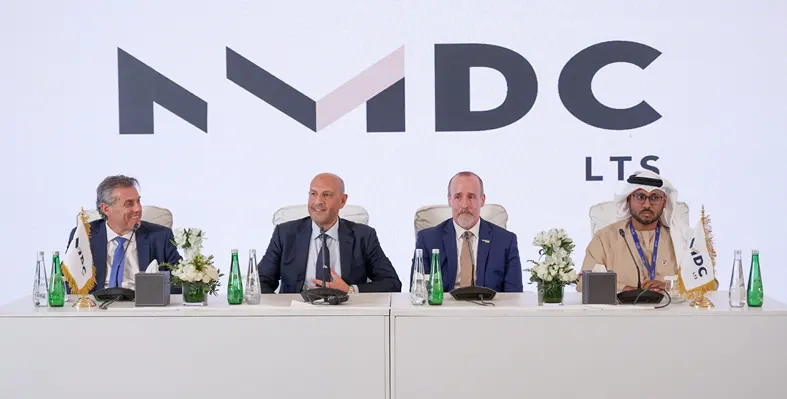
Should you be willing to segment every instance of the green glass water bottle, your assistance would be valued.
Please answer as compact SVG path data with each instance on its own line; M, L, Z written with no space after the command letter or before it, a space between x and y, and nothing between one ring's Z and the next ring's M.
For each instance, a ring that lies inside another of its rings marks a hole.
M54 251L52 258L52 269L50 277L48 296L48 305L51 307L63 307L65 300L65 288L63 282L63 278L59 254L59 251Z
M747 291L747 303L749 307L761 307L763 304L764 296L763 291L763 287L759 262L759 250L752 250L752 258Z
M243 286L240 271L238 256L238 249L232 249L231 267L228 282L227 299L229 304L234 305L241 304L243 300Z
M430 267L430 282L431 290L429 291L428 302L431 305L441 305L443 302L444 291L441 270L439 262L439 249L432 249L432 257Z

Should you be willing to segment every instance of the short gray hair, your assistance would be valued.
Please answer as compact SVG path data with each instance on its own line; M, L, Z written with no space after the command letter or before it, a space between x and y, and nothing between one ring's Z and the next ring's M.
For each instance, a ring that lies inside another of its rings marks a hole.
M450 198L451 192L450 187L452 182L456 177L463 176L467 177L468 176L473 176L478 179L481 189L481 195L484 195L484 184L482 179L476 174L472 172L468 171L463 171L454 175L449 181L447 190L447 194Z
M106 220L108 218L101 209L101 204L113 205L116 199L113 196L113 192L115 188L139 187L138 179L122 175L108 176L98 185L97 192L96 207L102 219Z

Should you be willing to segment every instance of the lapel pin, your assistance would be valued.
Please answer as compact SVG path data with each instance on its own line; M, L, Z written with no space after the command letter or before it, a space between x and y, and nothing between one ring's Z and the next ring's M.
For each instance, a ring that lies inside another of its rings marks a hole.
M486 239L482 239L482 242L489 244L490 242L490 240Z

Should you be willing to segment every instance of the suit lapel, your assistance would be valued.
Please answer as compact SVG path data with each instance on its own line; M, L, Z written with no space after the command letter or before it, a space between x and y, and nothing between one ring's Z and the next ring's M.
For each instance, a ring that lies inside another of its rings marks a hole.
M480 219L478 243L478 251L476 259L476 280L475 284L478 286L484 286L485 280L485 275L488 257L490 249L492 243L491 238L491 232L492 230L487 221Z
M456 280L457 264L457 254L456 232L453 223L453 219L449 219L446 223L442 240L443 244L442 259L441 264L448 266L446 267L441 267L444 283L444 287L449 291L453 289Z
M294 264L297 268L295 285L296 293L300 292L303 288L305 284L307 286L312 282L305 282L306 268L307 270L308 253L310 248L311 230L311 218L306 218L301 221L299 230L296 235L295 250L295 259Z
M351 276L352 258L352 252L354 244L354 235L352 230L340 219L338 222L339 223L339 227L338 231L340 251L341 273L342 279L349 284L348 278Z
M106 222L102 220L94 225L90 233L90 244L94 262L96 281L96 289L100 289L105 288L107 267L107 243Z
M139 272L145 272L150 262L150 241L148 235L148 231L143 223L139 228L135 234L136 238L136 245L137 249Z

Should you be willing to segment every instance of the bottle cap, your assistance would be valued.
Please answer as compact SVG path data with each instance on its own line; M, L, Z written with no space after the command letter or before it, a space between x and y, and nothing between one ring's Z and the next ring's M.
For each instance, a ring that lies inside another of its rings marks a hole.
M249 251L249 255L252 256L256 255L256 249L250 249Z
M436 249L436 248L432 250L432 254L439 254L439 249Z
M233 249L231 250L232 254L236 254L238 253L238 249Z
M417 248L416 251L416 256L422 256L423 254L423 249L419 248Z
M755 249L753 249L752 252L753 255L757 255L759 254L759 250Z
M57 251L53 251L53 255L55 255L59 256L60 252L56 250Z

